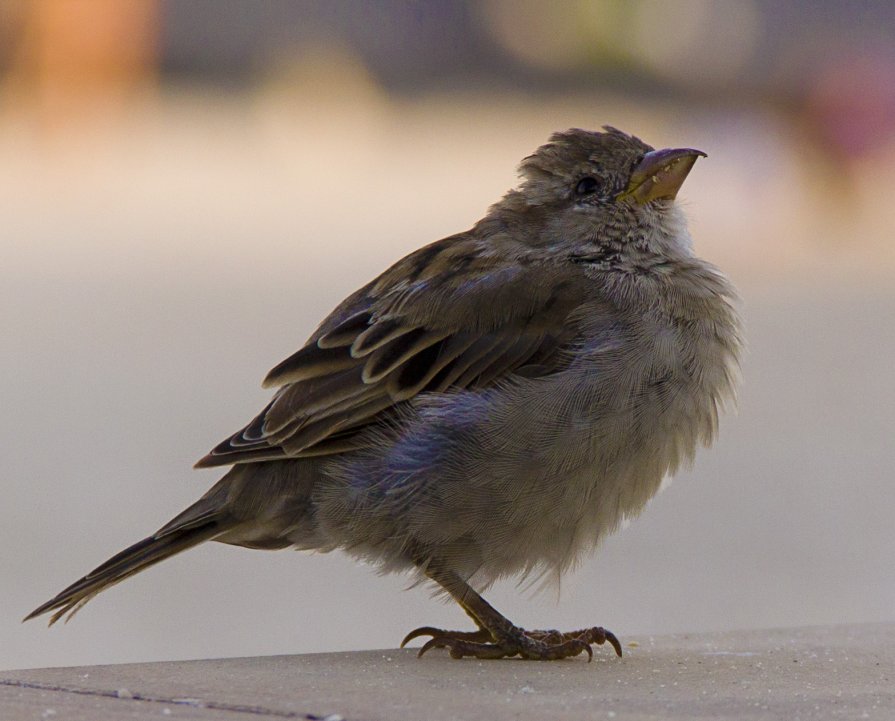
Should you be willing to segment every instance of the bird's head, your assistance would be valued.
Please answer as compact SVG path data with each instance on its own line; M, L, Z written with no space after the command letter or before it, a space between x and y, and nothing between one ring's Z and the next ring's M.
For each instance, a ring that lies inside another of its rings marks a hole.
M628 240L657 241L661 235L686 236L686 231L677 232L684 220L672 203L697 158L706 154L691 148L656 150L636 137L607 126L600 132L573 129L553 134L548 142L522 161L519 171L523 179L520 187L507 195L502 203L518 211L530 211L543 218L547 224L545 236L552 237L597 236L618 242Z

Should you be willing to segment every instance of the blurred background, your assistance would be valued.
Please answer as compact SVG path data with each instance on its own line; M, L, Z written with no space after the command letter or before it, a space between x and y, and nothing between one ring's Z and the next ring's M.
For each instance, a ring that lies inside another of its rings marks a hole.
M323 315L347 294L415 247L468 227L516 181L514 166L556 130L613 124L658 147L689 146L707 151L682 191L698 252L723 268L740 288L749 341L739 413L724 418L718 443L563 583L562 594L521 592L510 582L491 591L490 601L522 626L569 628L603 623L620 635L895 620L895 481L895 237L895 5L887 1L794 0L466 1L4 0L0 5L0 421L5 463L0 480L0 668L11 668L392 647L418 624L466 627L466 616L399 577L381 577L343 556L263 552L209 544L161 565L96 598L68 627L18 622L24 614L118 550L153 531L202 493L220 474L189 469L194 460L252 416L269 398L259 383L267 370L298 347Z

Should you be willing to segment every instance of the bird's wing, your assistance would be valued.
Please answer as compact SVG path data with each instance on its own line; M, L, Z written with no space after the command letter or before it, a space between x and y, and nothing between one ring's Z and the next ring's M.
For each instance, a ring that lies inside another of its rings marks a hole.
M583 276L572 264L508 261L495 256L465 235L432 244L408 256L345 301L324 322L305 346L271 370L263 385L280 387L268 406L245 427L221 443L195 465L201 467L335 453L353 448L360 428L383 419L419 393L488 387L512 374L535 376L551 373L567 361L563 350L574 334L568 317L581 305Z

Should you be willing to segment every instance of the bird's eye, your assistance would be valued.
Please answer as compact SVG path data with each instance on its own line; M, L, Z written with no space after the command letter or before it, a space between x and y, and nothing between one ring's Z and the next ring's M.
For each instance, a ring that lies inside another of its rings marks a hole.
M585 177L580 180L577 185L575 191L577 195L582 196L591 194L597 191L599 185L596 179L592 177Z

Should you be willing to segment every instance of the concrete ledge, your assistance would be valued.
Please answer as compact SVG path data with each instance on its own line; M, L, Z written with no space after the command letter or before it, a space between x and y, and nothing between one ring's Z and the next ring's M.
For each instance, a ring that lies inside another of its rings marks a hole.
M502 719L750 719L895 719L895 624L880 624L635 638L625 638L625 657L617 660L608 648L599 648L592 664L581 658L557 662L450 660L444 651L434 651L417 661L414 649L48 669L0 672L0 717L5 721L24 719L210 719L292 718L336 721Z

